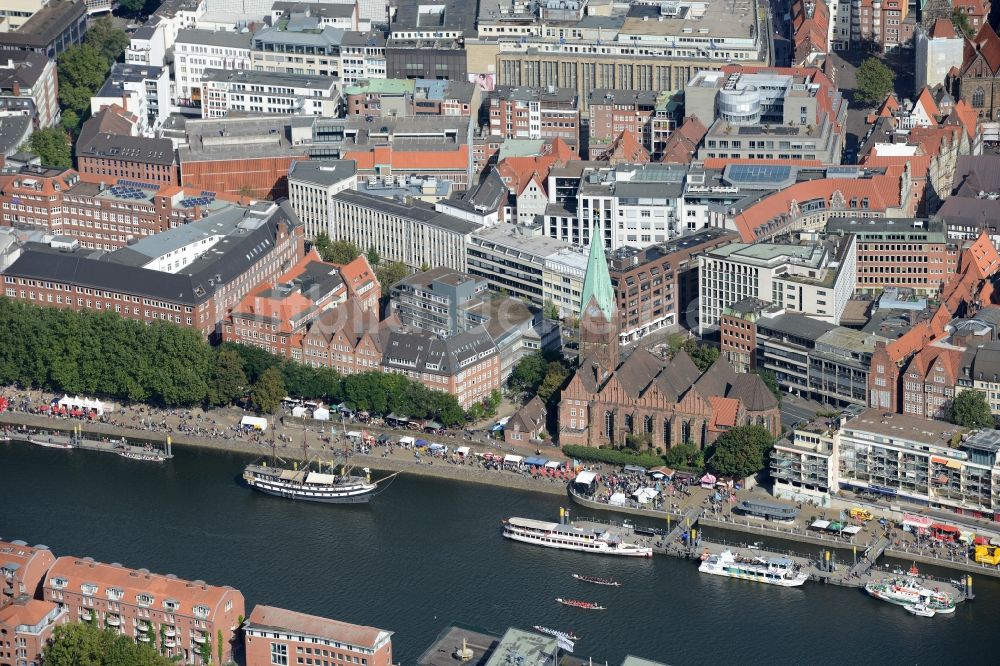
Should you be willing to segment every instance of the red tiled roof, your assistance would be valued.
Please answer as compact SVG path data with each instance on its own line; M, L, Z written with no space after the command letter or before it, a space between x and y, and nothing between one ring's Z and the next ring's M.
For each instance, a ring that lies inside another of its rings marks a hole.
M630 130L624 130L619 135L599 158L599 160L610 162L612 166L619 164L637 163L642 164L648 163L650 159L649 154Z
M866 178L855 178L821 179L799 182L762 199L746 209L736 217L735 224L744 242L754 242L758 240L764 227L773 221L778 223L776 230L789 220L793 202L799 204L820 199L826 201L828 206L835 192L839 192L847 203L852 199L862 200L868 199L868 211L881 211L901 205L901 178L904 167L889 166L885 173ZM765 230L767 236L775 235Z
M39 624L50 612L58 607L56 603L35 599L28 599L25 603L16 602L0 610L0 625L4 625L16 627L20 625L34 626Z
M353 646L374 649L382 641L391 636L391 632L371 627L351 624L336 620L301 613L285 609L261 605L256 605L250 615L247 624L260 628L273 628L282 629L294 634L326 638Z
M144 593L154 597L154 606L163 609L162 601L170 599L179 603L176 613L191 616L194 606L206 606L210 612L222 612L222 601L227 598L238 598L242 605L242 594L233 588L209 585L123 567L74 557L59 557L49 571L45 580L45 588L53 588L53 579L59 578L67 580L65 588L77 594L81 593L81 584L92 584L102 588L99 595L104 596L106 588L115 587L123 591L123 598L134 604L138 594Z
M496 165L496 170L510 191L519 196L533 179L544 192L547 188L547 179L549 171L556 166L563 166L577 157L570 146L564 140L556 138L550 145L547 153L533 157L506 157Z
M728 398L716 396L709 396L708 400L712 408L712 421L710 425L710 430L721 430L736 426L737 415L741 404L739 400L732 398Z
M676 129L665 142L660 162L679 164L690 164L693 159L698 147L708 130L706 126L695 116L689 116L684 121L681 126Z
M979 53L981 53L994 74L1000 70L1000 38L992 27L988 22L984 22L983 26L975 37L973 42ZM965 65L970 64L967 61Z
M364 255L361 255L349 263L341 265L334 264L339 270L341 277L348 286L352 293L356 293L361 287L373 281L378 282L374 271Z
M936 118L940 115L940 111L930 92L928 87L924 86L915 103L915 106L919 105L923 107L930 120L936 124Z
M975 139L978 126L978 114L966 101L961 99L956 102L950 115L947 121L950 124L957 124L963 127L971 140Z
M963 249L960 269L963 273L972 272L976 279L983 280L1000 270L1000 255L987 234L984 230L977 239Z
M932 38L957 38L958 36L950 19L946 18L938 18L933 25L928 35Z
M917 324L897 339L891 342L886 345L886 351L888 355L893 362L898 363L919 350L931 339L929 324L925 321Z
M893 155L881 156L877 154L877 146L860 162L863 166L875 168L897 166L901 167L909 164L911 168L911 177L915 180L925 180L929 171L931 157L926 155L905 156Z

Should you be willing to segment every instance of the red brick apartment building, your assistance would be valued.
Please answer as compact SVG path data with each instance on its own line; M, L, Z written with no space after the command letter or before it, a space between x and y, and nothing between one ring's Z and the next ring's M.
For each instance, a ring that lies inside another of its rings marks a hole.
M578 150L579 143L580 115L575 91L565 88L541 88L500 86L490 93L489 104L489 135L510 139L516 138L539 139L562 139Z
M75 239L85 248L112 250L124 247L130 242L193 221L230 204L212 193L205 193L199 190L186 192L177 186L119 179L110 185L87 182L74 170L28 165L15 173L0 175L0 225L30 229Z
M303 255L303 229L287 201L276 204L264 201L249 208L232 206L196 222L149 237L120 250L97 257L79 250L75 245L59 242L25 244L20 256L4 272L5 295L12 299L52 307L116 312L124 317L146 322L161 320L197 329L209 339L217 339L226 316L254 286L277 279Z
M254 346L291 359L302 361L307 337L310 347L316 346L316 339L324 337L319 331L330 332L332 324L346 318L356 310L373 312L376 326L378 301L381 292L376 278L365 257L361 256L349 264L341 266L320 261L318 253L313 250L299 261L294 267L276 280L258 285L234 308L223 328L224 340ZM336 337L348 337L338 326ZM349 373L349 369L337 364L337 369ZM325 311L334 310L331 316Z
M83 181L108 185L116 184L119 179L132 180L165 185L180 185L179 172L173 144L170 139L160 139L109 133L104 132L88 135L82 133L76 144L79 173Z
M187 581L174 576L151 573L145 569L130 569L118 564L107 564L71 556L58 558L49 571L44 583L44 600L56 604L67 612L70 620L76 622L94 621L100 626L142 642L149 642L153 634L169 656L178 656L187 664L202 664L201 645L211 645L212 663L220 663L217 642L218 632L222 634L221 664L231 660L234 646L239 637L240 618L246 613L243 594L234 588L209 585L202 581Z
M371 627L356 625L268 606L257 605L244 625L246 666L342 666L349 663L358 666L392 666L392 632Z
M0 542L0 637L0 666L34 666L39 663L42 650L51 637L55 627L68 621L68 614L56 604L34 598L41 596L42 584L47 571L55 561L55 557L46 546L30 547L24 541Z

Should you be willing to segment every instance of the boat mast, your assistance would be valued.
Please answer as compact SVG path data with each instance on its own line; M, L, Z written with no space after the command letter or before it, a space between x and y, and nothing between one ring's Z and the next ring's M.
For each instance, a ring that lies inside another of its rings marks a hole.
M277 461L276 448L275 435L274 420L272 416L271 423L271 439L272 463L272 467L277 467Z

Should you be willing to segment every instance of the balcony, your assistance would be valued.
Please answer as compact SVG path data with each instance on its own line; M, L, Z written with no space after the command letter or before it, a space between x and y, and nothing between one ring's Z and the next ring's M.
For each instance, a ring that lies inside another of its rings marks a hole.
M201 632L192 632L192 640L196 643L200 644L204 644L207 640L205 634Z
M141 642L146 643L150 642L150 637L148 633L139 633L137 637L137 641L138 640Z
M176 647L176 643L174 639L170 638L164 638L162 643L165 648L172 648Z
M108 614L105 621L108 626L117 627L121 626L121 620L120 616L112 614Z
M149 623L143 620L137 620L136 625L137 629L142 632L147 632L151 629Z
M91 621L93 617L92 612L88 609L83 609L80 615L81 619L85 621Z
M165 625L163 628L163 633L165 637L169 638L173 638L177 635L174 627Z

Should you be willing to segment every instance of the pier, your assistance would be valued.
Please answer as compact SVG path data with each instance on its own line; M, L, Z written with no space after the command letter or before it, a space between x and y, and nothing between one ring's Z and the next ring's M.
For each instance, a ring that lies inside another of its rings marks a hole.
M838 562L832 550L824 548L815 556L799 553L767 550L752 544L728 542L721 539L706 539L699 534L696 525L701 509L693 509L665 536L654 537L636 536L635 527L628 522L616 523L588 517L572 520L571 524L576 527L610 531L621 539L652 547L655 554L699 561L704 556L718 554L727 549L738 555L753 558L788 558L808 574L811 581L864 590L866 583L879 581L886 577L906 575L903 570L892 570L887 566L878 569L877 560L883 553L887 553L889 540L883 536L867 546L864 554L853 562ZM960 581L946 580L918 573L917 578L925 585L946 593L957 603L974 599L971 576L966 576ZM680 538L686 531L688 536L685 543Z
M150 462L160 462L173 458L171 438L167 437L162 449L152 444L140 445L129 443L125 438L106 440L97 440L82 436L82 427L76 426L70 435L31 431L12 431L7 434L12 438L26 441L32 444L45 447L75 449L115 454L128 459Z

